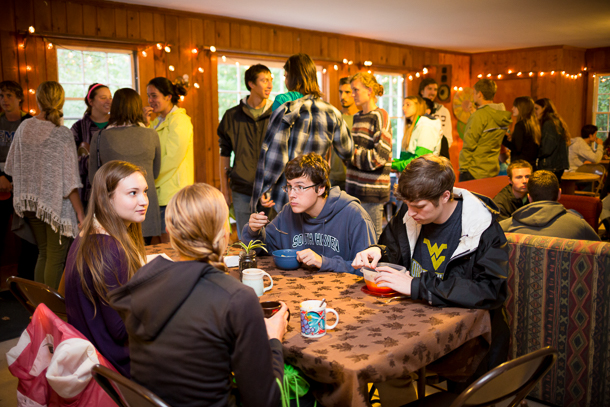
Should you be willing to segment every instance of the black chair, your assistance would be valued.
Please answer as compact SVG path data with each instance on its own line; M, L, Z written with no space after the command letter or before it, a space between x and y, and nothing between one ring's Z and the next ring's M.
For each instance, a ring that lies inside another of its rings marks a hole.
M32 314L40 303L44 303L47 307L63 320L67 322L67 317L64 297L52 288L44 284L22 278L11 276L7 280L10 290L20 303Z
M144 387L105 367L98 364L92 368L92 376L102 388L113 400L119 407L171 407L153 393Z
M421 407L444 406L455 407L468 406L472 407L479 406L489 406L514 397L508 406L513 407L520 405L520 403L549 370L557 358L557 351L551 347L546 347L502 364L493 369L478 379L459 395L446 392L440 392L408 404L402 407Z

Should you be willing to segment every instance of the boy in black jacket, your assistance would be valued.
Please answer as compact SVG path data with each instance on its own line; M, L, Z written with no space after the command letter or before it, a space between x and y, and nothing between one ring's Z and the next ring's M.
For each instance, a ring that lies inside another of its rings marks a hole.
M474 308L490 310L492 322L492 341L487 368L492 368L506 361L510 334L502 312L502 306L507 293L508 259L507 243L504 233L496 220L499 212L491 199L454 187L455 175L450 162L445 158L432 155L425 155L411 162L401 174L396 189L396 194L405 203L383 231L378 244L358 253L352 264L355 269L364 266L375 268L379 261L401 264L411 271L405 274L386 267L380 267L376 282L381 286L389 287L416 300L423 300L434 306Z

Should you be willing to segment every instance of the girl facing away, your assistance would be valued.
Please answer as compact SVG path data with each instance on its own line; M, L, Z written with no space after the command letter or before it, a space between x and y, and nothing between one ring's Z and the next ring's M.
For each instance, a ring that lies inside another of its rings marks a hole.
M128 338L125 326L118 313L108 305L108 292L127 283L145 262L145 251L141 228L141 223L145 220L148 204L146 175L140 167L124 161L110 161L97 170L92 185L92 192L86 217L82 225L82 230L71 247L66 264L65 288L66 308L69 323L81 332L114 366L123 376L130 377L130 364Z

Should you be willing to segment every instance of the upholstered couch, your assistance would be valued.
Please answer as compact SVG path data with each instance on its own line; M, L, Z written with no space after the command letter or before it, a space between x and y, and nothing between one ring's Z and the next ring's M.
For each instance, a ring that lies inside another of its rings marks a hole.
M508 295L505 305L511 334L510 357L516 357L549 345L558 349L559 355L556 363L531 394L535 398L560 406L610 406L610 243L582 241L517 234L507 234L509 249L509 264Z
M577 195L564 195L560 197L559 202L563 204L565 208L575 210L580 213L583 217L593 228L597 233L599 226L599 219L602 209L602 203L600 199L596 197L583 196ZM507 176L500 176L496 177L460 182L455 184L456 187L461 188L487 196L493 199L505 186L509 184L509 180Z

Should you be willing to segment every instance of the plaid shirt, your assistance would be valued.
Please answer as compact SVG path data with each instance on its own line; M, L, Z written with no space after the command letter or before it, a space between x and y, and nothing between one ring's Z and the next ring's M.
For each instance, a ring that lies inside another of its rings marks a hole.
M286 184L284 173L286 163L297 156L311 152L317 153L325 157L333 145L338 156L344 160L351 160L354 149L353 139L341 114L336 108L321 99L308 95L302 98L284 104L274 111L270 120L259 158L251 203L251 211L256 213L256 207L263 193L271 191L271 197L275 202L275 207L278 213L288 201L288 197L281 188Z

